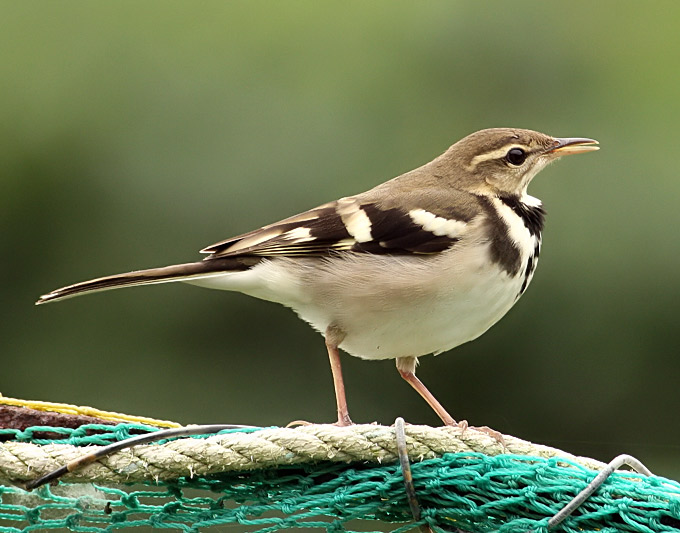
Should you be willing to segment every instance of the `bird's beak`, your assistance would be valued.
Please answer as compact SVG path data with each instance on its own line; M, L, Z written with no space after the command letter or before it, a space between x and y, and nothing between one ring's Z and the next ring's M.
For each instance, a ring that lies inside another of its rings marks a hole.
M585 138L556 138L554 141L554 146L546 151L549 154L553 154L557 156L582 153L599 150L599 144L596 140Z

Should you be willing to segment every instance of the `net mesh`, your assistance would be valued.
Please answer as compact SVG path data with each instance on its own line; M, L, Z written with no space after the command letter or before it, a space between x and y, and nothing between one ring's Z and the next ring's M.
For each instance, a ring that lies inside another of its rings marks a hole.
M414 522L407 500L402 473L398 464L316 462L309 464L205 476L184 477L168 482L122 485L63 482L28 492L9 481L0 482L0 533L66 529L78 532L98 532L137 527L162 528L196 532L238 524L246 531L270 532L293 528L320 528L330 532L380 530L406 531L425 524L435 531L506 532L547 531L547 522L598 474L568 459L531 457L509 454L490 456L479 453L457 453L411 463L413 479L422 514L420 522ZM606 483L557 529L569 532L647 532L680 531L680 484L660 477L616 472ZM0 430L0 441L17 441L38 444L67 444L80 447L113 443L157 428L135 423L113 425L87 424L75 429L45 426Z

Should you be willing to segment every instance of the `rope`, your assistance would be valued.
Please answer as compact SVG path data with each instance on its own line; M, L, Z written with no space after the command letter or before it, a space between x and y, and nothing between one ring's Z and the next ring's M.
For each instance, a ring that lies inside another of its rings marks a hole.
M25 400L3 396L0 392L0 406L4 405L16 407L48 413L55 413L73 416L86 416L115 423L122 422L144 424L159 427L181 427L178 423L169 421L102 410L87 406L79 406L71 404L33 400Z
M326 461L346 463L355 462L384 463L398 461L395 428L375 425L356 425L348 427L338 427L331 425L307 425L294 428L275 428L246 432L238 431L225 433L202 439L185 438L160 444L139 445L116 453L63 478L67 482L120 483L169 481L183 477L204 476L217 473L255 470L287 465L299 465ZM606 464L587 458L577 457L560 450L504 435L501 440L485 432L471 428L445 427L433 428L426 426L406 425L405 430L408 458L413 462L439 457L446 453L481 453L488 456L508 454L548 458L561 458L592 470L602 470ZM84 448L65 444L36 445L32 443L11 441L0 444L0 477L16 482L26 481L46 474L82 456ZM87 453L98 448L88 447Z
M330 533L367 530L370 520L403 525L394 531L403 533L415 527L437 533L455 532L498 533L655 533L680 531L680 484L648 473L614 472L621 464L636 464L628 457L620 456L609 465L482 428L409 426L400 419L394 428L368 424L340 428L332 425L306 425L293 428L262 428L242 427L214 433L225 426L210 426L210 434L197 437L198 425L160 431L158 425L121 422L115 425L105 411L82 425L83 407L69 413L58 403L36 414L33 402L12 403L0 396L0 414L9 424L0 430L0 518L0 533L19 533L48 530L96 533L141 526L173 529L191 533L238 524L266 533L295 528L321 528ZM24 490L41 477L58 470L46 484L32 491Z

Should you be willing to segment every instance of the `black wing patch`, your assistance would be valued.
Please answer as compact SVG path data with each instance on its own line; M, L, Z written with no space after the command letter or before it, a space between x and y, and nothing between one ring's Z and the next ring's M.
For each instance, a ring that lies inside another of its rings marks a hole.
M209 258L243 255L266 256L322 256L344 251L360 253L409 255L414 254L432 254L443 251L459 241L459 235L442 234L432 228L426 229L407 212L399 208L382 208L374 203L361 203L351 197L337 202L329 203L296 216L205 248L202 252L211 254ZM446 221L441 216L438 221Z
M409 214L399 208L381 209L372 204L365 204L361 206L371 222L371 230L372 240L368 242L356 243L353 248L354 251L381 254L431 254L444 251L460 239L456 237L439 236L425 229L414 221Z
M256 255L260 256L275 255L325 255L334 249L349 249L355 242L347 230L341 218L337 213L333 204L326 204L317 208L250 232L217 243L202 250L201 253L210 253L211 258L224 256L243 255Z

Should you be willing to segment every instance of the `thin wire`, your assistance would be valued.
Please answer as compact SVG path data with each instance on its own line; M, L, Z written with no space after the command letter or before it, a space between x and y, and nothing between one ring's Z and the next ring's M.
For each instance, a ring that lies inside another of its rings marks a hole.
M174 437L208 434L230 429L263 429L255 426L215 424L211 425L195 425L158 431L133 437L105 446L71 461L65 465L39 478L26 482L23 487L27 490L32 490L46 484L57 480L67 474L80 469L118 451L137 445L145 444Z
M651 471L642 463L635 458L629 455L622 454L616 457L579 493L562 509L551 518L548 523L548 528L551 529L557 526L569 516L589 498L593 493L599 489L613 472L622 466L627 465L637 472L647 476L652 475Z
M416 522L421 521L421 512L414 485L407 448L405 430L405 423L403 417L398 417L395 421L395 435L398 455L404 481L405 490L410 510ZM431 529L422 524L419 528L422 533L431 533Z

